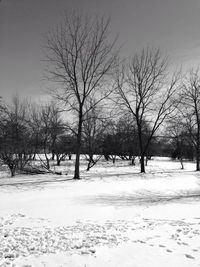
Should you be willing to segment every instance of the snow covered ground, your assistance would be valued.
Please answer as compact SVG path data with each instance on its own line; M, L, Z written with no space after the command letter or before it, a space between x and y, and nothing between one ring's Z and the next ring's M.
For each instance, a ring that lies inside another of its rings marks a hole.
M139 174L139 166L130 166L128 162L118 161L113 166L111 162L101 162L88 172L84 171L85 165L82 166L82 181L72 181L71 163L67 162L67 176L41 175L19 176L12 178L1 174L0 183L0 266L39 266L97 267L170 267L200 266L200 174L194 171L195 167L194 163L185 163L185 170L180 170L180 163L166 159L155 158L149 161L146 174Z

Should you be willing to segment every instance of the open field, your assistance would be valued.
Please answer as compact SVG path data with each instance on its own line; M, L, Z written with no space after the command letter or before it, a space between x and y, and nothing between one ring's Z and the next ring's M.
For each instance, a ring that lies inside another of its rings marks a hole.
M48 175L27 175L10 178L6 174L1 174L0 183L0 266L37 266L100 267L150 267L155 266L171 267L200 266L200 174L194 171L195 167L194 163L185 163L185 169L181 170L180 163L166 159L155 158L149 161L146 174L139 174L139 165L131 166L125 161L117 161L115 165L110 162L100 162L88 172L84 171L86 165L82 166L82 180L78 181L72 180L71 162L66 162L67 166L61 166L60 170L69 174L60 176Z

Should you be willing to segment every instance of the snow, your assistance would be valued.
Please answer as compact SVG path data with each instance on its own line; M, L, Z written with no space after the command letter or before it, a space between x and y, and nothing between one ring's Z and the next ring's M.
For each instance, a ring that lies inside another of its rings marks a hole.
M149 267L156 266L171 267L200 266L200 174L194 171L196 164L189 162L185 163L185 169L181 170L180 163L166 158L155 158L148 162L147 174L139 174L139 166L130 166L127 162L118 160L115 165L102 161L88 172L85 171L85 164L83 163L81 172L83 179L79 181L72 180L71 163L67 162L68 174L59 176L49 175L19 175L13 178L1 174L0 183L0 266L37 266L100 267ZM59 170L64 170L64 164Z

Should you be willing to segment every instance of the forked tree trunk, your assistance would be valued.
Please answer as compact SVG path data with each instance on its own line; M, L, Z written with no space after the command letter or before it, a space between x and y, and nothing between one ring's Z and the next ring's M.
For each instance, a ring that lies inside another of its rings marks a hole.
M10 169L11 177L14 177L16 172L16 166L13 162L13 165L12 163L8 165L9 169Z
M95 163L93 159L93 155L89 155L88 163L87 167L87 171L89 171L93 163L95 166Z
M50 161L46 152L47 151L44 152L46 161L45 164L47 169L50 170Z

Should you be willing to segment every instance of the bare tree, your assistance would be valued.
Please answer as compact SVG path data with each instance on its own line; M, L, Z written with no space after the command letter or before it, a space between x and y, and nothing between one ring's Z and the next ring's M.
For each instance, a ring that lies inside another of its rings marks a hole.
M87 107L88 111L85 116L84 118L83 125L83 144L84 150L86 157L87 162L88 160L87 171L88 171L101 159L102 155L102 148L101 146L103 138L103 134L105 133L106 128L108 124L107 117L104 113L103 111L103 107L99 105L94 105L94 98L93 100L92 98Z
M63 135L59 135L56 141L55 146L55 153L57 164L57 166L60 166L61 161L65 160L68 155L69 161L71 158L73 152L74 154L75 144L75 137L73 135L69 134L61 134Z
M28 122L30 130L30 134L32 150L32 158L34 161L39 150L41 150L42 146L42 142L41 127L42 126L41 121L41 109L40 105L32 104L30 106L29 117Z
M177 75L173 75L169 82L167 73L168 67L167 58L163 56L159 49L155 50L147 47L133 57L127 65L123 66L121 70L117 74L117 80L118 88L116 92L116 102L120 108L124 112L133 116L137 126L137 130L140 153L141 172L145 172L144 158L155 133L163 123L164 121L171 112L173 108L172 101L172 97L175 91L178 78Z
M42 146L45 157L45 164L47 169L50 170L50 159L54 160L54 158L56 151L56 144L60 135L63 134L64 130L64 125L60 116L60 114L59 110L55 105L55 104L51 102L45 106L42 106L40 112L39 117L40 115L40 137L42 142ZM48 154L51 152L51 155Z
M190 134L188 130L188 125L187 125L182 113L179 110L180 106L169 120L167 128L166 130L169 140L168 146L171 151L171 155L172 159L177 159L179 160L181 165L181 169L184 169L184 165L183 163L184 159L193 159L193 154L194 146L191 140Z
M19 96L14 96L11 105L4 104L2 115L0 123L0 158L9 168L12 176L14 176L17 170L23 170L25 166L29 160L29 146L30 142L29 133L29 128L27 122L28 110L28 106L26 102L20 101Z
M195 149L196 155L196 170L199 171L200 169L200 78L199 69L198 67L195 71L191 70L188 75L183 82L180 93L179 106L179 111L182 116L182 119L184 122L188 132L189 132L192 143Z
M109 41L109 36L108 32L109 28L109 20L105 20L104 18L90 18L75 14L70 15L72 16L66 16L62 25L58 26L54 32L49 36L47 45L49 66L48 71L48 76L51 80L60 84L59 89L54 91L54 95L66 105L74 114L77 121L77 143L74 179L80 179L79 169L81 148L82 130L84 117L88 111L85 107L88 99L95 98L94 106L104 99L110 94L109 85L109 77L116 61L117 54L113 51L115 44L115 40L112 42Z

